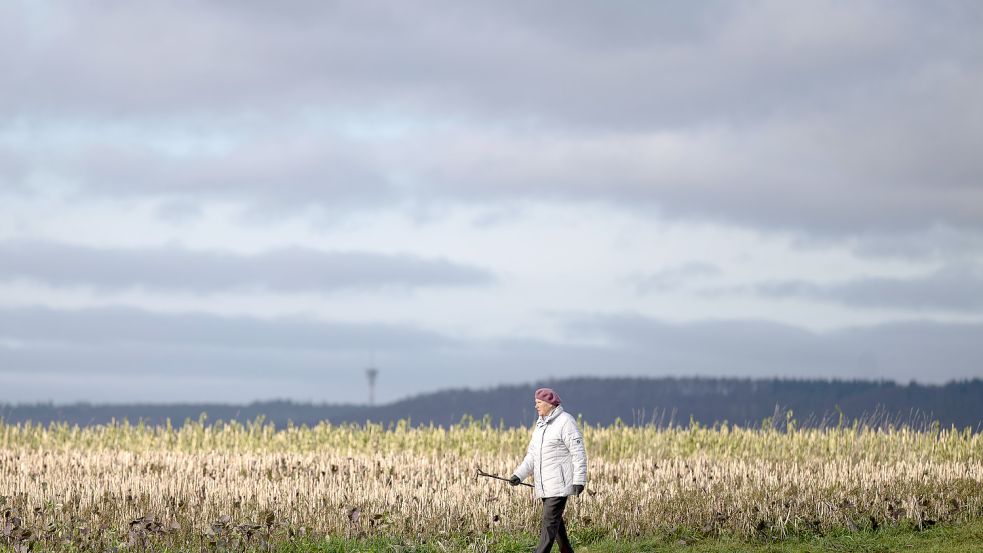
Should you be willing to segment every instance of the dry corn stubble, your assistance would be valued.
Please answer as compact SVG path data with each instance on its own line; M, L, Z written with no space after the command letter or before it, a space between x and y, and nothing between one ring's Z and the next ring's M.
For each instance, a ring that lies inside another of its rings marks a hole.
M1 539L14 546L36 540L51 543L68 541L96 549L117 540L139 546L153 540L198 544L267 543L306 534L358 537L380 535L413 541L529 531L536 529L540 510L527 489L475 477L475 467L507 475L524 453L528 430L497 428L470 420L453 428L332 425L278 430L266 424L188 424L180 429L121 425L86 428L0 424ZM778 536L899 523L922 527L939 522L959 522L983 517L983 442L977 434L952 431L875 430L865 428L769 430L691 427L669 429L583 426L591 464L588 492L573 502L566 518L572 530L587 529L621 538L679 532Z

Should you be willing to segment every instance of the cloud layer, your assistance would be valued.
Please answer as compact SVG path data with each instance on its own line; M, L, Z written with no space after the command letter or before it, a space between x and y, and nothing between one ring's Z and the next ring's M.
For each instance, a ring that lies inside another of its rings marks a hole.
M467 6L437 2L411 9L342 2L272 10L254 3L201 6L179 2L161 6L109 4L84 9L64 2L47 9L7 6L0 70L20 84L0 92L0 119L15 123L0 168L15 183L36 182L39 172L80 187L83 195L145 195L305 207L358 207L405 202L598 201L650 210L663 216L727 221L743 225L840 234L881 229L922 229L942 223L979 232L983 217L982 162L971 145L983 142L983 118L976 99L983 82L983 52L975 35L982 16L971 1L929 6L915 2L878 2L848 7L835 2L662 5L600 10L586 3L564 4L560 19L553 7Z
M79 3L57 0L0 4L0 173L0 398L202 398L218 384L225 399L247 400L269 395L336 400L362 396L362 369L376 351L394 396L452 385L482 385L572 374L637 374L876 377L933 381L979 374L983 355L976 343L983 319L983 113L979 99L983 88L983 12L976 1L748 2L466 4L445 0L409 4L356 2Z
M889 378L902 380L938 381L969 378L979 375L979 361L983 352L983 344L978 340L983 324L938 323L917 321L845 328L836 331L819 333L796 327L759 320L722 320L675 324L636 315L619 315L582 318L571 322L571 331L608 341L610 347L628 350L646 358L669 374L744 374L758 376L808 377L819 375L840 378Z
M0 279L22 278L59 286L86 286L98 289L118 290L135 287L203 293L226 292L238 289L269 290L286 293L297 292L330 292L348 289L408 288L442 286L481 286L493 282L494 278L488 271L439 259L423 259L409 255L389 255L360 252L322 252L306 248L293 247L251 255L243 255L226 252L193 251L176 247L125 249L96 248L45 242L0 242Z
M22 400L112 400L112 394L90 388L116 390L128 380L133 386L126 399L155 401L157 386L174 392L184 385L214 386L212 400L247 401L258 398L301 397L362 398L365 390L361 368L377 361L383 368L380 381L385 397L396 397L438 388L493 385L549 377L605 374L620 375L698 375L711 376L877 378L939 382L978 376L979 359L983 358L982 324L912 322L848 328L825 334L759 320L727 320L680 324L634 315L577 317L566 322L570 342L565 344L536 340L461 340L405 325L353 324L294 319L264 320L213 316L199 313L159 314L130 309L95 309L68 311L29 308L0 310L0 376ZM89 379L90 387L77 387L80 379ZM208 397L201 389L186 397Z
M980 312L983 307L983 274L979 268L951 266L943 268L925 276L907 279L893 278L866 278L825 285L802 281L781 281L758 284L753 287L756 293L775 298L802 298L837 302L860 307L914 309L938 309L956 311Z

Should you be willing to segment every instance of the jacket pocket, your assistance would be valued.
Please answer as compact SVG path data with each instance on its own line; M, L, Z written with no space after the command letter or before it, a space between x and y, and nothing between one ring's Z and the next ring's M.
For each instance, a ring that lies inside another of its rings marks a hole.
M571 460L567 459L564 463L561 468L561 478L563 479L564 487L570 485L574 480L573 468Z

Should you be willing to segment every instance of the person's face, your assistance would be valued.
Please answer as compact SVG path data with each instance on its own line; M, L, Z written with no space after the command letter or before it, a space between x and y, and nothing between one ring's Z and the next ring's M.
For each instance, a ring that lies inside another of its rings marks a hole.
M544 417L550 413L554 407L553 405L547 402L537 399L536 398L535 403L536 409L539 415Z

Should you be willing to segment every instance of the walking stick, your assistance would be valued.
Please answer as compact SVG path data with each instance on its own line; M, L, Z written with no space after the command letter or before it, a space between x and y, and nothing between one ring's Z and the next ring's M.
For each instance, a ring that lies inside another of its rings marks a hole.
M510 482L510 479L501 477L497 475L491 474L484 472L480 467L476 469L475 479L479 476ZM534 485L522 482L521 481L519 485L531 487Z

